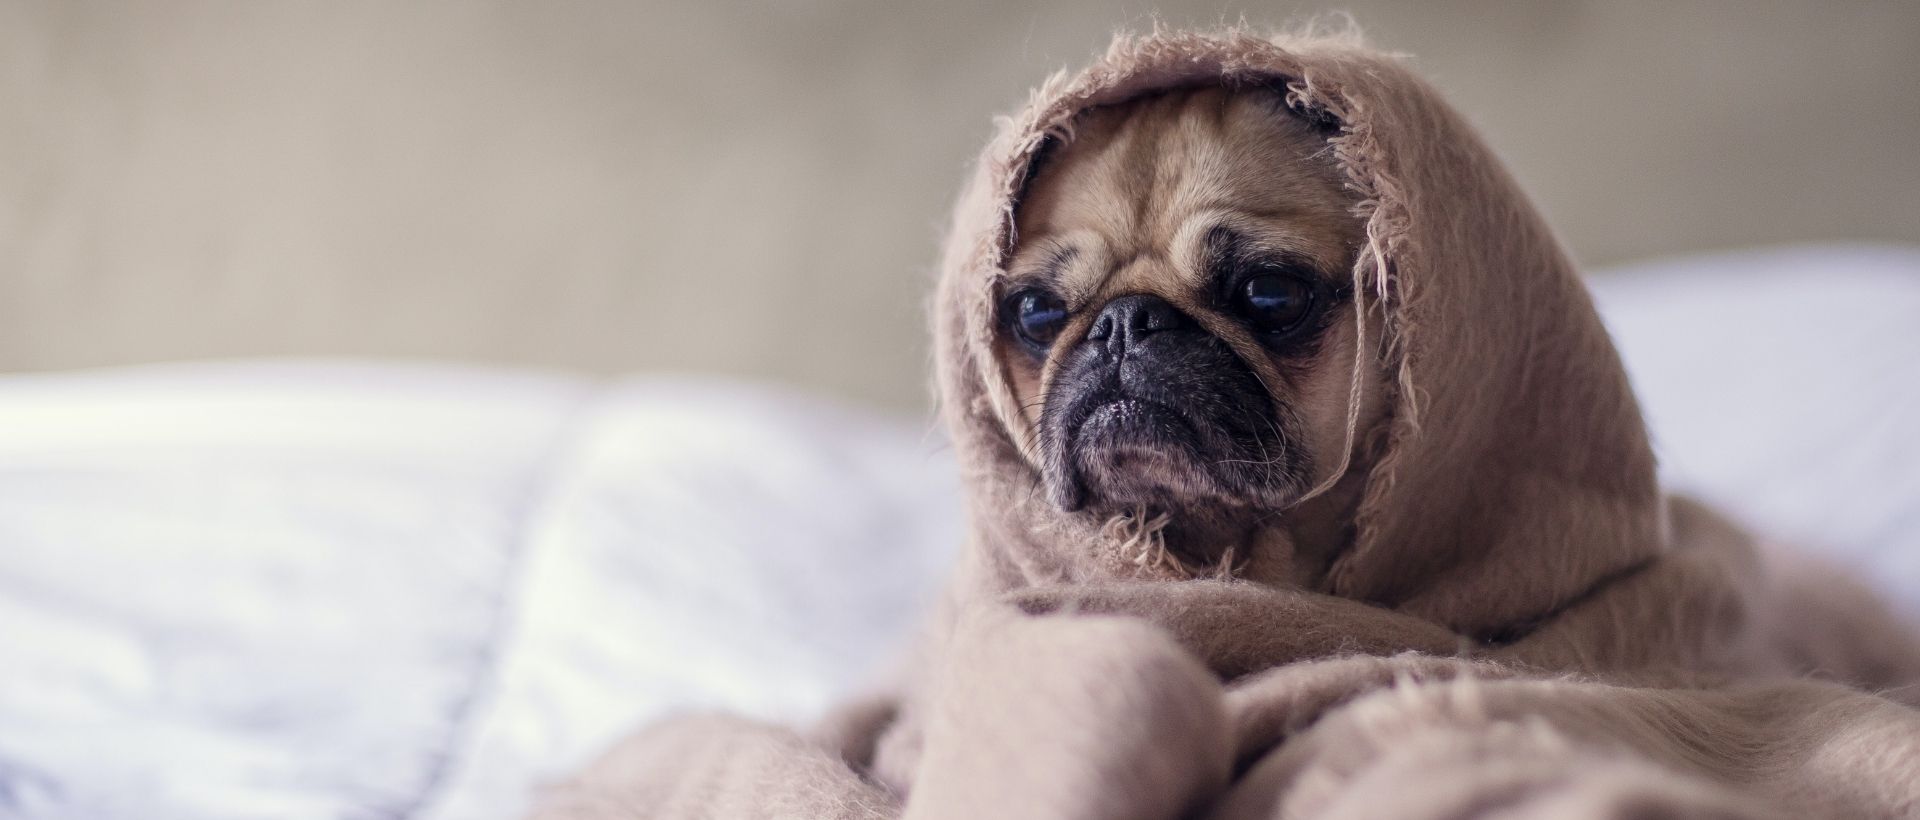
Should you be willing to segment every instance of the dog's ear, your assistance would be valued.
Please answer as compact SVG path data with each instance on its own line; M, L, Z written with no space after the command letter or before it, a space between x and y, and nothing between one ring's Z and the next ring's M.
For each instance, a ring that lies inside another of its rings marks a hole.
M1343 127L1342 121L1325 107L1294 98L1283 97L1283 99L1293 99L1286 104L1289 111L1303 119L1325 138L1337 135Z
M1292 81L1276 77L1253 83L1240 90L1252 93L1267 101L1274 111L1305 123L1317 133L1324 137L1331 137L1339 133L1342 124L1339 118L1322 106L1316 105L1290 93L1288 85Z
M1065 140L1061 135L1049 134L1042 138L1028 162L1014 200L1015 208L1026 201L1033 186L1048 165L1052 163L1064 146Z

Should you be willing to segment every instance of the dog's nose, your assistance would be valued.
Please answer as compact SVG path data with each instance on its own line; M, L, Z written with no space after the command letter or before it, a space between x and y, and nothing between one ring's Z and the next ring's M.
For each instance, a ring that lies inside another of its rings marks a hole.
M1187 315L1160 297L1149 294L1138 294L1113 299L1104 305L1097 317L1087 337L1089 341L1104 343L1110 354L1119 355L1140 343L1146 336L1158 332L1188 327L1194 323Z

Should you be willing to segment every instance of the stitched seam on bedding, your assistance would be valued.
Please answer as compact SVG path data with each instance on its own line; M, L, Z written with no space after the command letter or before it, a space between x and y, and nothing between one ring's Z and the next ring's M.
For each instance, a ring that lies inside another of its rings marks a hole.
M561 495L569 469L576 462L582 441L590 439L596 428L597 410L608 390L608 382L602 381L584 388L565 411L543 457L535 462L527 482L529 498L514 517L489 622L487 637L474 659L465 693L452 704L451 716L434 759L410 799L393 807L391 815L396 820L410 820L428 815L445 798L447 788L461 775L479 731L499 693L503 664L519 636L529 572L539 541L537 535L548 520L555 499Z

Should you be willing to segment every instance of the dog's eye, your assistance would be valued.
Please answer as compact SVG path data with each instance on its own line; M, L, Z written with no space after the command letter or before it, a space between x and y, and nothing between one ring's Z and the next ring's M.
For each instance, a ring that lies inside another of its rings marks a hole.
M1310 316L1315 305L1315 291L1310 283L1296 276L1277 273L1265 273L1250 277L1243 281L1235 295L1235 308L1257 332L1283 333L1297 328Z
M1065 304L1057 297L1042 290L1026 289L1013 294L1008 298L1007 309L1012 327L1020 338L1032 345L1041 348L1049 346L1065 325L1068 316Z

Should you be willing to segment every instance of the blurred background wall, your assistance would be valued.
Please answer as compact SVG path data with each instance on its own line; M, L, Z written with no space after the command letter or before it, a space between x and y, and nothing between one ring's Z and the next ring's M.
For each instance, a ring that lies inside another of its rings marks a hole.
M1920 3L1475 0L1329 3L1168 0L1160 3L864 2L203 2L125 3L0 0L0 370L33 370L204 357L278 354L434 357L618 372L643 369L715 371L774 379L909 408L924 401L922 306L944 207L991 123L1050 69L1084 62L1117 26L1233 20L1280 25L1335 8L1349 10L1377 43L1407 52L1483 129L1587 264L1703 249L1836 237L1920 241Z

